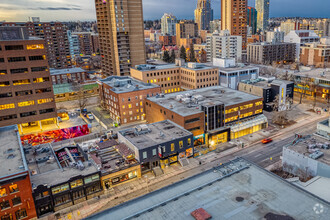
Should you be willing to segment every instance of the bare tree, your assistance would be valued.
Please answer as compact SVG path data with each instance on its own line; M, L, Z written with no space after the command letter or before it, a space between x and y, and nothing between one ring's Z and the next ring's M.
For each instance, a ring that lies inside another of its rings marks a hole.
M77 94L77 99L79 107L80 110L85 109L87 105L88 101L86 94L84 90L83 85L82 85L78 83L75 82L73 83L72 84L74 92Z

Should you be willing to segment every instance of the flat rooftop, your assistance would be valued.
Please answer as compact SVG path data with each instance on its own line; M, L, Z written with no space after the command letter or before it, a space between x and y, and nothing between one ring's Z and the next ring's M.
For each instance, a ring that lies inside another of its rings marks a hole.
M138 68L131 68L142 72L147 72L157 70L162 70L178 68L183 68L196 71L201 70L214 69L218 68L218 67L203 63L196 63L197 68L192 68L188 67L188 63L186 63L182 66L181 66L174 64L156 65L152 65L148 64L138 65Z
M50 75L54 75L69 74L84 72L88 72L87 71L81 68L77 67L73 68L63 69L55 69L51 68L50 71Z
M22 155L23 155L23 149L21 145L21 142L20 137L18 133L18 129L16 125L12 125L12 126L1 127L0 130L0 165L1 163L0 170L0 178L2 178L16 173L21 172L27 171L27 167L25 159Z
M305 140L300 140L299 142L294 145L292 145L288 146L288 149L292 150L298 153L308 157L309 155L313 153L313 150L309 151L308 148L310 146L314 146L314 151L317 149L324 153L324 155L316 160L325 164L330 165L330 149L323 149L320 147L324 144L329 144L329 142L325 139L315 135L311 136L309 136L304 139Z
M190 213L197 209L202 208L213 217L211 219L233 219L237 220L248 219L316 219L325 220L329 218L330 207L329 203L301 189L281 178L257 166L251 164L247 161L240 158L182 181L176 183L114 207L87 218L99 220L111 219L115 220L120 219L186 219L194 219ZM324 208L319 214L312 209L318 204Z
M295 83L290 81L284 80L273 80L270 82L265 81L267 80L260 79L256 79L254 80L244 80L240 82L240 83L253 85L258 87L265 88L270 88L272 84L273 85L277 85L280 86L282 84L286 84L286 85Z
M119 131L120 134L122 135L135 146L140 149L144 149L153 146L187 136L192 135L192 133L186 130L180 126L174 123L169 120L163 120L165 121L158 122L151 124L147 124L134 127L136 128L131 128Z
M306 76L323 80L327 80L330 81L330 68L325 69L319 68L320 69L315 69L307 71L297 72L298 73L293 73L293 75L298 76L306 77Z
M131 77L125 76L111 76L104 79L100 79L99 81L108 85L113 88L110 90L118 94L119 93L124 93L142 90L150 89L159 87L159 85L149 83L145 83L135 79Z
M203 112L200 107L203 105L205 106L210 105L218 105L223 104L226 106L230 106L236 104L250 101L262 98L243 92L225 87L219 86L212 86L214 87L209 87L186 91L168 94L166 94L163 96L154 96L147 99L182 116L186 116ZM182 97L179 100L178 97ZM195 103L197 99L197 104Z
M306 182L302 182L298 181L294 182L293 183L303 189L323 199L330 203L330 178L323 177L319 176L317 176Z
M56 149L50 144L42 144L44 145L32 146L28 145L24 146L25 150L25 156L28 163L28 167L31 175L30 177L31 179L32 187L36 187L39 185L43 185L52 186L67 181L72 177L79 175L87 175L92 173L97 172L97 168L86 160L82 162L84 169L79 169L71 167L62 167L58 158L55 154ZM69 144L57 148L58 151L66 147L78 147L78 145L70 145ZM76 162L78 160L76 156Z

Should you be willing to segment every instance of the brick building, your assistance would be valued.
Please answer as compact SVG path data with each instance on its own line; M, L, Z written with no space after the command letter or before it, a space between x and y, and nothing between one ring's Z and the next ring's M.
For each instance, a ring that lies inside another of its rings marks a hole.
M19 128L22 129L23 126L38 125L41 127L43 123L55 122L57 117L53 91L49 71L44 43L43 39L29 38L25 28L19 27L0 27L0 88L0 127L15 124L20 124Z
M161 86L162 93L169 93L176 92L184 90L196 89L211 86L215 86L219 84L219 79L218 68L197 63L188 63L187 65L181 60L177 59L175 64L163 65L159 66L145 65L139 65L134 68L131 68L131 76L146 83L153 83Z
M158 95L161 91L160 86L154 84L142 82L127 76L110 76L109 78L98 80L101 100L103 107L110 112L110 117L118 123L124 124L136 121L142 121L146 119L145 112L145 102L144 104L146 98Z
M60 22L29 22L25 24L28 30L29 36L39 37L45 40L45 49L46 47L48 61L51 68L70 68L72 65L71 61L71 57L69 43L67 32L67 26Z
M273 64L273 62L280 63L280 62L285 63L290 63L295 62L296 58L296 44L294 43L274 43L274 44L263 42L261 43L253 43L248 45L247 48L247 62L258 64Z
M81 68L75 67L77 68L63 69L50 69L50 74L52 79L52 83L55 84L74 83L81 83L86 81L87 79L87 71Z
M31 219L36 217L35 206L32 195L32 188L27 163L23 154L23 150L17 126L15 125L4 127L0 127L0 134L1 148L0 161L1 164L0 169L0 219L4 220L7 219L14 220L26 218Z
M160 35L159 38L159 43L166 47L167 46L175 46L176 44L176 36L164 35Z
M242 92L219 86L204 88L172 94L167 94L148 98L146 101L146 108L147 122L152 123L168 119L183 127L187 130L192 132L194 136L194 140L195 144L203 144L212 145L229 141L254 132L267 127L267 119L262 113L263 104L262 98Z
M314 66L317 68L330 68L330 38L322 38L320 43L317 43L305 44L305 46L301 46L300 58L300 62L304 65Z

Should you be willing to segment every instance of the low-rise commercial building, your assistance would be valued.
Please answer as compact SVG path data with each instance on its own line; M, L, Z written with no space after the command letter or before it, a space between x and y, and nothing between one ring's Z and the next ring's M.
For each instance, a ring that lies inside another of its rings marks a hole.
M247 62L251 63L260 64L286 63L290 63L295 62L296 58L296 44L294 43L272 43L263 42L259 43L253 43L248 45L247 48Z
M328 139L329 141L330 139L330 116L329 119L327 119L318 123L317 126L317 134L318 134Z
M55 84L75 83L81 83L86 81L87 79L87 71L81 68L75 67L77 68L63 69L50 69L50 74L52 79L52 83Z
M286 110L289 106L287 98L293 99L294 91L294 82L282 80L274 80L270 82L262 80L258 78L254 80L245 80L240 82L238 86L238 90L241 91L258 96L263 97L264 109L270 111L276 106L279 111ZM278 103L273 103L276 97L278 95Z
M176 64L162 65L157 66L151 65L139 65L134 68L131 68L131 76L146 83L153 83L161 86L162 93L171 93L186 90L208 87L209 86L215 86L219 84L218 68L212 66L208 66L204 64L196 63L191 63L185 64L184 61L177 59Z
M175 46L176 44L176 36L166 35L160 35L159 38L159 43L164 46L166 47L169 46Z
M314 66L317 68L330 68L330 38L322 38L319 43L314 43L306 44L303 46L301 46L300 59L300 63L301 63L306 66Z
M54 94L55 98L55 102L59 102L75 100L79 100L84 101L90 97L99 95L99 85L96 83L90 82L92 83L89 83L74 85L67 83L63 84L59 84L53 85Z
M32 195L32 190L28 168L20 138L17 125L13 125L0 128L0 138L1 144L0 165L0 219L5 220L5 219L16 220L25 218L32 219L36 217L36 213L35 206Z
M171 164L176 163L183 159L184 159L194 156L193 138L193 134L169 120L164 120L156 123L140 125L133 128L125 129L118 132L118 141L127 145L135 154L136 159L140 162L142 172L146 171L159 166L162 168Z
M98 80L100 96L101 100L101 104L105 109L109 111L110 117L118 123L124 124L136 121L141 121L145 120L145 106L144 102L147 97L151 97L161 93L161 89L160 86L154 84L142 82L133 78L125 76L111 76L105 79Z
M152 123L168 119L183 127L187 130L192 132L194 136L194 145L202 144L212 145L229 141L236 138L252 133L267 127L268 125L266 117L262 113L263 104L262 98L242 92L219 86L210 87L170 94L161 95L146 99L146 113L148 122Z
M15 124L19 124L19 128L22 132L22 127L29 126L40 126L41 129L43 123L57 123L56 119L57 117L55 102L49 70L45 47L43 39L29 37L25 27L0 27L0 116L0 127Z
M35 203L35 207L38 217L60 210L85 201L103 194L103 190L100 179L100 171L88 161L88 156L78 145L62 144L52 146L51 143L37 146L25 145L24 150L30 172L33 191L33 196Z

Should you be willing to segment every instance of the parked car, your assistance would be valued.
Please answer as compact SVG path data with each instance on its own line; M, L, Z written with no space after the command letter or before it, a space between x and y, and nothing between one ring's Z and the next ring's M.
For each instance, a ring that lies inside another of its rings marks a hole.
M267 139L263 139L261 142L264 144L265 144L269 143L273 141L271 138L265 138Z
M90 113L89 112L86 116L89 120L93 120L94 118L94 116Z

